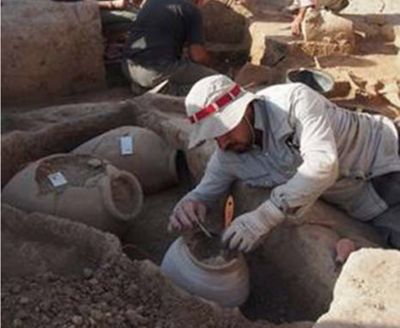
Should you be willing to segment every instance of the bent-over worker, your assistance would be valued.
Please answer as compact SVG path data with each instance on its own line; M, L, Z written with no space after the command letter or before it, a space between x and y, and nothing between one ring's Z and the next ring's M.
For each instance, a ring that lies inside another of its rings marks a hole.
M304 84L298 83L270 86L254 94L245 90L224 75L214 75L198 81L189 92L185 102L187 115L193 126L190 138L189 149L209 139L215 139L218 146L210 159L202 179L195 189L188 193L176 206L170 218L169 228L175 230L192 228L197 220L204 220L205 214L221 196L227 192L234 181L240 179L250 186L271 187L271 196L257 208L236 218L225 231L222 238L229 248L244 251L253 250L270 231L285 220L298 220L313 204L319 197L339 207L356 219L369 223L380 230L390 245L400 248L400 174L399 133L391 120L383 116L352 112L339 107Z
M124 57L123 70L132 83L146 89L153 88L168 79L169 83L167 93L178 96L186 96L193 84L202 78L216 73L217 72L205 66L210 64L210 58L204 44L202 15L200 9L208 0L147 0L140 10L136 20L132 26L124 51ZM184 49L187 45L189 58L184 58Z

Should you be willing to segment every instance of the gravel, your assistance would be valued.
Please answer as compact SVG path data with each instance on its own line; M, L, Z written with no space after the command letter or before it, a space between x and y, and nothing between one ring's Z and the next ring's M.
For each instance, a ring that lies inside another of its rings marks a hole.
M225 310L190 296L172 286L159 272L157 267L148 261L132 261L122 254L120 259L97 270L83 269L81 275L69 276L56 275L50 272L40 275L8 278L2 280L2 310L1 323L3 327L63 327L67 328L80 327L114 327L167 328L208 327L212 328L225 327L270 327L270 325L261 325L249 322L236 311Z

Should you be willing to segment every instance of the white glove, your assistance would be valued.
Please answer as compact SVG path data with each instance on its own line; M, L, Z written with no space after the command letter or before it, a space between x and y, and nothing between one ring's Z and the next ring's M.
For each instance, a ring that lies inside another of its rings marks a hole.
M197 200L192 200L188 199L179 202L175 207L169 219L168 231L178 231L193 228L195 223L199 221L204 222L206 215L207 209L206 205L202 202Z
M247 252L253 250L272 229L283 221L284 221L284 214L269 200L268 200L257 208L256 210L246 213L236 218L228 228L227 228L222 237L222 242L231 249L236 249L240 251Z

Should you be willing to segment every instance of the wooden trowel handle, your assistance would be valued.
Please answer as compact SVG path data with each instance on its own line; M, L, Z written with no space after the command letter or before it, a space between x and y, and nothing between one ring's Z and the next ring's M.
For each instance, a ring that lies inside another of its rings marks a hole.
M232 195L229 195L225 203L224 212L224 226L225 228L229 226L234 216L234 199Z

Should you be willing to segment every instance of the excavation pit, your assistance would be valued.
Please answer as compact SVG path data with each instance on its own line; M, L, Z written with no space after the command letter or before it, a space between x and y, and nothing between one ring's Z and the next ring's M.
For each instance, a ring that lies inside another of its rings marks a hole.
M24 124L25 130L7 132L2 139L4 183L30 162L55 153L66 152L107 131L123 125L135 125L149 128L158 134L172 147L179 149L175 161L179 177L179 185L145 196L142 210L120 237L121 248L130 259L130 263L141 263L150 260L157 265L161 265L162 260L169 247L180 234L169 234L167 230L168 218L176 203L194 186L196 179L201 176L208 159L214 148L212 144L207 144L194 151L186 151L187 123L183 118L183 100L164 96L146 96L127 101L97 104L71 105L46 108L16 116L23 122L31 121L32 130ZM315 321L327 310L332 298L332 291L339 271L334 262L334 247L339 237L338 232L346 231L361 236L367 235L364 229L327 205L317 202L315 210L309 219L317 222L322 219L332 220L336 223L332 226L324 224L297 226L283 226L275 231L267 241L255 252L246 256L250 277L250 293L246 303L240 307L241 313L249 319L241 326L252 325L259 325L260 320L278 323L287 322L296 322L304 320ZM235 216L255 208L268 196L267 190L243 189L235 187L236 212ZM192 250L200 260L219 253L219 242L215 240L212 248L198 248L195 243ZM83 272L89 265L78 260L73 260L77 267L74 273ZM222 220L223 215L222 207L218 207L211 219ZM3 275L4 286L10 286L6 277L15 276L12 270ZM6 311L18 310L6 301ZM3 258L12 258L13 255L3 251ZM157 292L162 287L157 283L154 288ZM101 116L94 108L101 108ZM67 144L62 136L68 136ZM44 238L51 244L53 239ZM91 270L96 273L96 264ZM186 309L191 316L193 311ZM41 236L36 242L41 243ZM19 280L18 284L24 284Z

